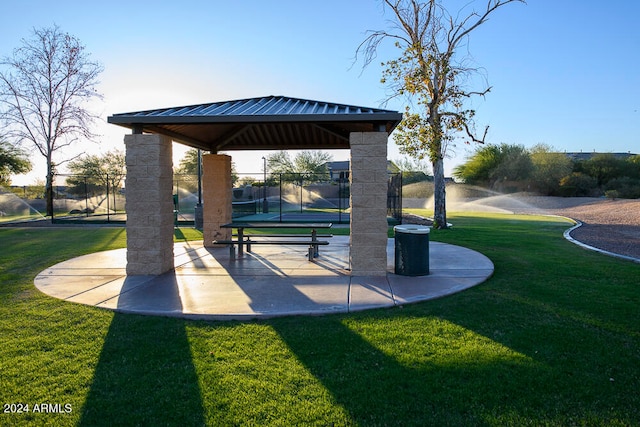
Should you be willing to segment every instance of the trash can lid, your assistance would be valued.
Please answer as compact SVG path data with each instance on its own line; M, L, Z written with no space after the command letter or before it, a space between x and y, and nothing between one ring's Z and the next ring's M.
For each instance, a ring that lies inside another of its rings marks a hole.
M398 232L410 234L429 234L431 227L420 225L407 224L409 225L398 225L394 226L394 232Z

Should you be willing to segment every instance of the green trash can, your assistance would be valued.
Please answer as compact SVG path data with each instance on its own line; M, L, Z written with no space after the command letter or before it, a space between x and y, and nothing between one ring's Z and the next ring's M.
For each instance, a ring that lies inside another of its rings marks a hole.
M398 225L394 227L395 239L395 274L407 276L420 276L429 274L429 236L430 228L426 226L407 224L409 225Z

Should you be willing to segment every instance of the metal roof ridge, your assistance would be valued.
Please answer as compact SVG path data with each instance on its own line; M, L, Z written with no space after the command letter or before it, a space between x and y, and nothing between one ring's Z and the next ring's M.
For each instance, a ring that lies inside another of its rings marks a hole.
M210 119L217 118L263 117L267 118L281 116L297 117L302 118L306 116L329 116L346 116L354 118L368 116L383 116L387 114L402 114L398 111L350 105L346 104L289 97L280 95L271 95L262 97L248 98L165 108L161 108L125 113L114 114L108 118L120 122L126 117L135 118L179 118L192 119L203 118Z

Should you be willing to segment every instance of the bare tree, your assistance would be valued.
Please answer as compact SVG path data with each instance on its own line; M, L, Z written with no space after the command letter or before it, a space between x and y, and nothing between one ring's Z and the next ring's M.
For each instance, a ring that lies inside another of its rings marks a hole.
M8 135L19 141L28 141L45 157L47 165L46 185L47 203L47 215L53 215L53 181L55 170L54 153L74 143L80 138L92 139L95 135L90 131L90 126L96 117L87 110L87 103L94 98L101 98L96 89L99 75L104 68L98 63L91 61L84 47L77 38L61 31L58 26L33 30L33 36L30 40L22 39L22 46L14 50L12 56L3 58L0 62L0 103L3 107L0 112L7 126ZM59 166L66 160L56 162Z
M381 82L388 84L392 92L391 97L406 96L417 111L407 106L403 120L398 127L394 138L403 153L422 159L426 157L431 161L434 175L434 227L447 228L444 164L448 146L459 132L474 142L484 143L488 127L481 137L476 136L473 122L474 110L464 108L465 101L474 96L484 96L490 91L490 87L477 91L470 90L465 87L471 76L479 71L469 66L467 57L459 52L467 45L470 34L488 20L489 16L499 8L511 2L525 3L525 0L485 0L486 6L479 12L466 6L456 14L449 13L443 4L443 0L383 0L384 4L393 12L394 18L391 31L372 31L356 50L356 58L360 55L364 57L364 66L369 65L376 57L378 45L385 40L391 39L402 52L400 58L386 61Z

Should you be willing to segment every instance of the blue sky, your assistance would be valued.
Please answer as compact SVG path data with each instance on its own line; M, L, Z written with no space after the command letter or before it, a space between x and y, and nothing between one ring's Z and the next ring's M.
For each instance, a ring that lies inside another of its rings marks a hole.
M68 0L25 0L3 2L0 30L0 56L8 56L23 38L29 38L31 30L56 24L85 43L88 52L105 67L99 88L105 99L93 108L104 118L95 128L101 136L99 144L83 142L65 155L85 151L97 153L123 147L124 128L106 124L107 115L146 109L272 95L279 95L380 108L387 92L381 83L381 61L396 58L400 52L389 44L380 49L376 63L363 70L361 62L352 63L356 48L365 39L367 30L389 29L389 15L377 0L224 0L165 2L138 0L95 2ZM488 142L531 145L543 142L561 151L640 152L640 33L637 29L640 3L634 0L529 0L527 5L515 3L498 10L487 23L473 33L467 48L476 66L483 68L492 92L484 99L476 99L471 106L477 110L476 125L480 129L489 124ZM236 153L231 153L240 172L260 172L264 153ZM475 147L460 144L445 165L447 172L465 159ZM13 182L20 185L45 176L39 159L36 171L25 177L16 177ZM390 101L384 108L403 111L404 99ZM394 159L402 157L391 139L388 158ZM335 161L348 158L348 151L333 152ZM451 0L452 10L467 1ZM480 8L486 0L476 0ZM176 158L184 151L178 148Z

